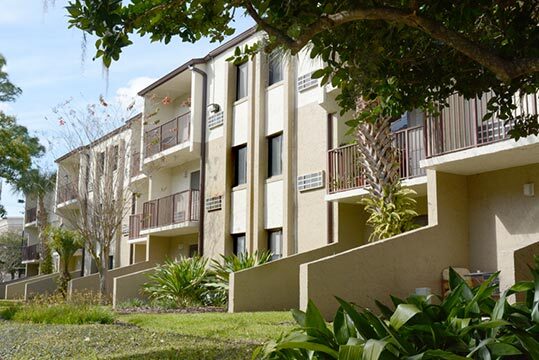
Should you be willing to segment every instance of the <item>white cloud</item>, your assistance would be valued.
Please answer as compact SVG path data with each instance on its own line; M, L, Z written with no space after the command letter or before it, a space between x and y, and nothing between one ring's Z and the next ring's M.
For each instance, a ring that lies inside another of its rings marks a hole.
M135 102L134 108L137 112L142 111L143 103L143 98L136 94L147 86L156 81L156 79L148 77L138 77L133 79L129 80L127 86L118 88L116 92L116 100L120 103L122 107L126 108Z

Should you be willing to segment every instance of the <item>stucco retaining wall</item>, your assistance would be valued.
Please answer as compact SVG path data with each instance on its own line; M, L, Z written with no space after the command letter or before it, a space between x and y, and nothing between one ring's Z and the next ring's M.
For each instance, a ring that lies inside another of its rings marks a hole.
M107 273L106 283L107 289L107 294L112 295L113 289L113 279L116 277L147 269L154 266L154 262L145 262L137 263L135 264L110 270ZM77 291L86 291L99 292L99 276L97 273L71 280L69 284L68 293L72 294Z
M152 268L121 276L115 277L113 280L113 295L112 300L114 308L121 303L131 299L147 299L140 291L143 284L148 282L148 275L155 271L155 268Z
M5 299L11 300L20 299L25 299L26 285L27 283L39 281L46 280L50 278L54 278L59 274L54 273L52 274L35 276L24 279L23 280L8 284L5 287Z
M346 247L342 244L336 243L303 253L294 255L252 268L231 274L230 279L229 302L229 312L257 311L288 310L299 307L299 268L301 264L343 251Z
M374 308L374 299L387 303L391 294L401 297L405 297L413 293L416 288L425 287L431 288L432 293L440 294L441 286L441 271L448 266L461 267L468 267L469 261L467 184L464 176L439 173L429 170L428 181L429 226L382 241L366 245L332 256L301 265L300 276L300 308L305 309L310 298L327 318L331 319L338 307L335 296L357 303L361 306Z

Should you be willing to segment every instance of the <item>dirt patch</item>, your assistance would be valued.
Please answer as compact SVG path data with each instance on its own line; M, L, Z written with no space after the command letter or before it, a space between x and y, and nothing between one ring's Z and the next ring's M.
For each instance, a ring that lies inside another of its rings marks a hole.
M222 307L191 307L172 309L153 307L148 306L146 307L142 307L124 308L116 310L117 313L121 315L132 314L157 314L164 313L162 314L173 313L183 314L200 313L222 313L226 312L226 309Z

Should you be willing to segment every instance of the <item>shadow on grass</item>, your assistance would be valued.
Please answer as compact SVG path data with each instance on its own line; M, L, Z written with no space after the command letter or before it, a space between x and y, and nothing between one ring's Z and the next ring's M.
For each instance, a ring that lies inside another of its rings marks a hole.
M172 348L168 349L154 349L142 352L115 356L106 357L101 359L114 360L140 360L167 359L171 360L175 359L190 360L210 360L214 359L225 360L238 360L249 359L256 346L257 345L245 345L227 346L223 344L223 348L219 349L215 347L207 347L206 349L196 348L190 348L176 349Z

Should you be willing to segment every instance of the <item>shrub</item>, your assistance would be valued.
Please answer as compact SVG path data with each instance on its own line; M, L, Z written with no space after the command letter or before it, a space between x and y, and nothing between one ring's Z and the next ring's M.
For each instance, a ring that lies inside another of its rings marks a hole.
M502 294L497 301L492 295L497 287L493 285L497 274L481 285L472 289L451 268L450 275L451 293L439 304L431 304L430 298L413 297L403 300L392 297L394 310L376 301L381 316L377 316L368 309L358 310L355 306L338 298L340 306L334 318L332 330L328 327L321 314L313 303L309 302L306 312L293 311L293 315L300 327L256 350L252 358L273 359L422 359L515 359L539 359L539 256L533 271L534 281L518 283ZM526 302L510 304L506 300L508 295L526 293Z
M228 300L229 281L229 277L231 273L246 269L266 263L271 260L271 252L267 251L260 252L256 251L252 253L241 253L238 255L221 256L221 261L215 260L212 260L211 268L212 266L211 280L207 285L209 291L207 292L208 300L211 304L221 305L226 304Z
M149 282L143 285L143 291L148 295L150 299L165 304L172 304L178 307L182 307L200 305L203 303L204 295L207 290L205 286L209 276L208 267L208 260L199 256L190 258L182 258L178 262L168 261L156 268L155 272L149 275Z

